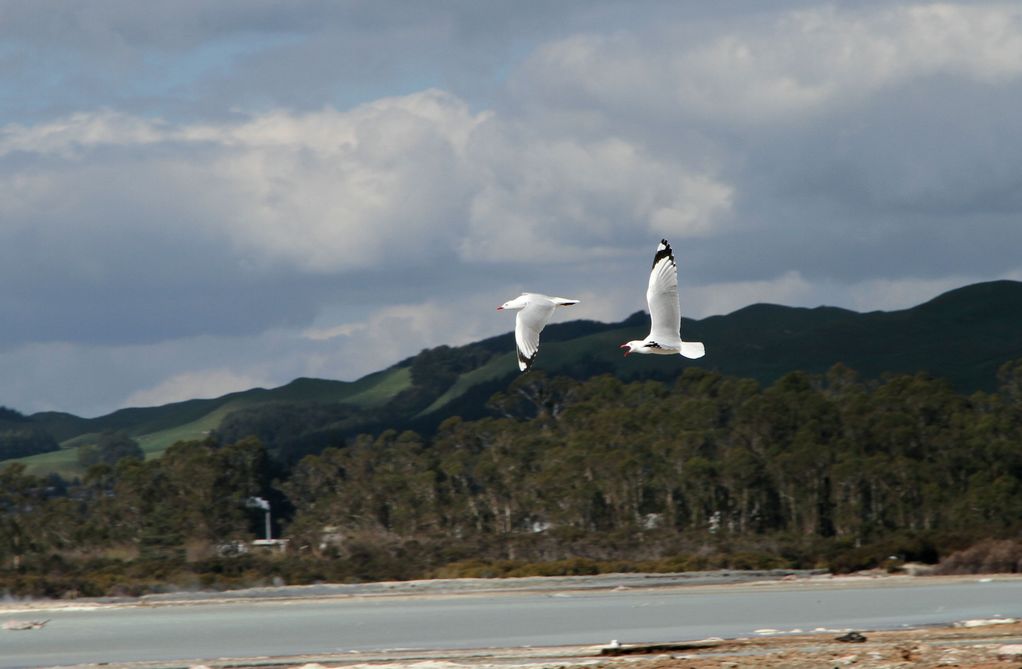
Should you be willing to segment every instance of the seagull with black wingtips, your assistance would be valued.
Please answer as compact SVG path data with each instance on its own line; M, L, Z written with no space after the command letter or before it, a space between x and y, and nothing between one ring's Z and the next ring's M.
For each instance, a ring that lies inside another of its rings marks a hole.
M646 294L651 320L651 329L649 334L644 340L633 340L619 346L625 350L625 357L631 353L670 355L680 355L692 359L701 358L705 353L704 343L682 341L680 333L681 318L678 288L677 267L671 246L665 238L658 245L654 258Z
M496 309L517 311L515 329L517 357L520 370L524 372L531 367L538 353L540 334L557 307L571 306L580 302L577 300L526 292L514 299L506 302Z

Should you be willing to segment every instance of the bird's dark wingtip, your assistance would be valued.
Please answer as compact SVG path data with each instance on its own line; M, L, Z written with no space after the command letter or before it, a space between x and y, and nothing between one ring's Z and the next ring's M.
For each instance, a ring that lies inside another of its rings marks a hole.
M534 352L531 356L526 356L521 349L516 349L517 355L521 371L524 372L530 369L538 354L538 351Z
M672 263L676 263L673 255L673 251L669 243L666 239L662 239L661 244L662 248L658 247L652 264L652 268L655 268L658 262L665 257L669 258Z

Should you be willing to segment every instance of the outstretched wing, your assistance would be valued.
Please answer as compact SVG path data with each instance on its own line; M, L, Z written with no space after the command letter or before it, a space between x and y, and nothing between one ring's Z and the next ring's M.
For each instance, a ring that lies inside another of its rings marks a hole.
M540 333L550 318L555 308L554 303L548 299L538 301L532 301L523 309L519 310L516 316L515 334L517 350L518 363L521 371L528 369L533 363L538 352Z
M661 240L654 258L646 296L651 318L651 326L650 339L664 345L671 345L680 339L680 310L678 289L677 268L670 244L665 240Z

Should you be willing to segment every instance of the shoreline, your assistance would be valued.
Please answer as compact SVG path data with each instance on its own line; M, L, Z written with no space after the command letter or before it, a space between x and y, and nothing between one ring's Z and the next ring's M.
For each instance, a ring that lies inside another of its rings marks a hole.
M240 604L278 603L357 598L435 598L466 597L475 595L549 593L589 591L686 589L707 592L749 589L851 588L865 586L908 587L938 583L1022 581L1022 574L924 575L890 574L877 570L845 575L836 575L814 570L735 571L722 570L711 572L690 572L670 574L606 574L585 576L531 577L479 579L468 578L391 581L356 584L325 584L261 587L224 591L191 591L153 594L134 598L16 599L0 600L0 616L22 613L39 613L47 611L82 611L119 608Z
M952 666L973 669L1006 669L1022 666L1022 621L973 621L975 625L944 625L894 630L860 630L861 642L840 642L834 631L777 636L742 637L731 639L714 638L669 644L586 645L435 650L401 649L388 651L320 653L279 656L201 658L177 661L103 662L103 669L668 669L811 669L849 667L860 669L944 669ZM97 664L61 665L61 669L97 669Z
M881 669L925 669L950 666L995 669L1022 666L1022 654L1002 661L1006 648L1022 645L1022 613L1014 606L991 608L984 618L969 619L961 614L910 626L891 616L854 628L831 625L802 624L800 629L764 614L760 623L733 635L693 620L660 642L618 636L620 645L607 638L603 645L509 646L514 636L491 636L490 645L477 647L408 646L386 650L341 650L342 644L325 649L319 644L294 644L283 654L246 655L243 644L234 644L227 655L222 648L206 657L165 661L142 660L102 662L104 669L372 669L713 669L760 667L767 669L814 669L849 666ZM1009 584L1014 590L1022 580L1019 574L917 576L873 572L836 576L828 574L779 574L716 572L697 576L626 574L574 577L387 582L341 586L298 586L203 594L181 593L155 602L140 598L115 601L71 600L8 601L0 603L0 622L30 623L53 617L54 622L44 628L12 627L0 632L17 640L46 639L64 611L99 611L145 607L177 607L228 605L228 609L207 611L201 615L229 615L234 604L256 608L262 605L296 605L332 600L390 600L376 602L402 608L416 600L515 596L586 598L626 590L636 594L690 591L703 594L749 592L798 592L808 594L839 590L888 591L887 599L911 596L911 589L934 585ZM63 669L97 669L98 663L63 664ZM840 640L849 631L865 636ZM724 638L696 636L701 635L721 633ZM90 612L78 619L93 620Z

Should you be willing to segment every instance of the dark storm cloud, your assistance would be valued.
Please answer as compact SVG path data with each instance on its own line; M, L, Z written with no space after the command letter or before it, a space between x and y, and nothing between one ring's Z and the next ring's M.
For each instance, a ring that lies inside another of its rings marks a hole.
M656 0L626 4L613 0L568 0L553 3L534 0L511 3L475 2L467 0L440 2L338 2L330 0L236 0L141 3L130 0L67 1L63 0L0 0L0 36L8 47L0 50L3 97L0 113L9 119L28 120L101 107L181 118L218 115L277 107L308 109L330 104L346 107L368 99L406 93L437 85L480 105L500 95L503 78L540 43L570 33L611 32L676 21L707 21L811 4L802 0L768 3L749 0L711 3Z
M707 281L751 281L776 277L783 268L797 269L808 280L846 283L873 279L997 275L1019 270L1013 247L1022 232L1009 221L1020 212L1019 177L1022 158L1017 108L1022 96L1017 59L1022 53L1020 13L1005 6L922 5L840 10L825 5L796 13L742 18L696 35L689 26L667 24L648 31L579 36L544 45L523 68L513 85L522 107L537 123L561 111L563 133L573 122L585 132L622 135L650 148L652 156L677 155L734 188L733 209L708 238L689 241L692 267L705 267Z
M224 114L240 108L317 108L329 103L349 106L368 99L412 92L432 85L492 89L506 67L508 55L560 30L564 18L578 11L580 3L520 3L514 6L494 3L344 2L310 0L283 3L276 0L227 0L213 3L189 0L155 4L116 0L83 3L41 0L33 3L0 2L0 33L10 48L0 52L0 66L12 92L2 108L9 118L107 106L129 111L165 114Z
M1022 207L1022 120L1010 111L1022 101L1022 83L994 85L944 76L905 84L863 104L857 104L799 126L748 138L753 147L731 178L743 185L735 214L755 223L755 252L743 253L740 238L720 238L719 249L736 248L738 259L731 270L765 274L773 267L799 267L805 276L855 282L878 276L938 277L949 274L994 276L1019 269L1019 259L1013 249L1022 243L1022 227L1015 224Z
M491 308L524 288L583 297L577 316L612 320L644 307L644 274L654 242L666 235L679 253L686 315L703 316L762 301L878 308L907 305L964 282L1019 273L1022 156L1022 12L1010 5L876 3L650 2L475 3L364 2L4 2L0 2L0 309L15 316L0 335L1 404L75 409L75 378L97 378L87 409L115 408L117 401L156 402L253 383L282 383L299 374L352 378L433 345L459 343L510 329Z

